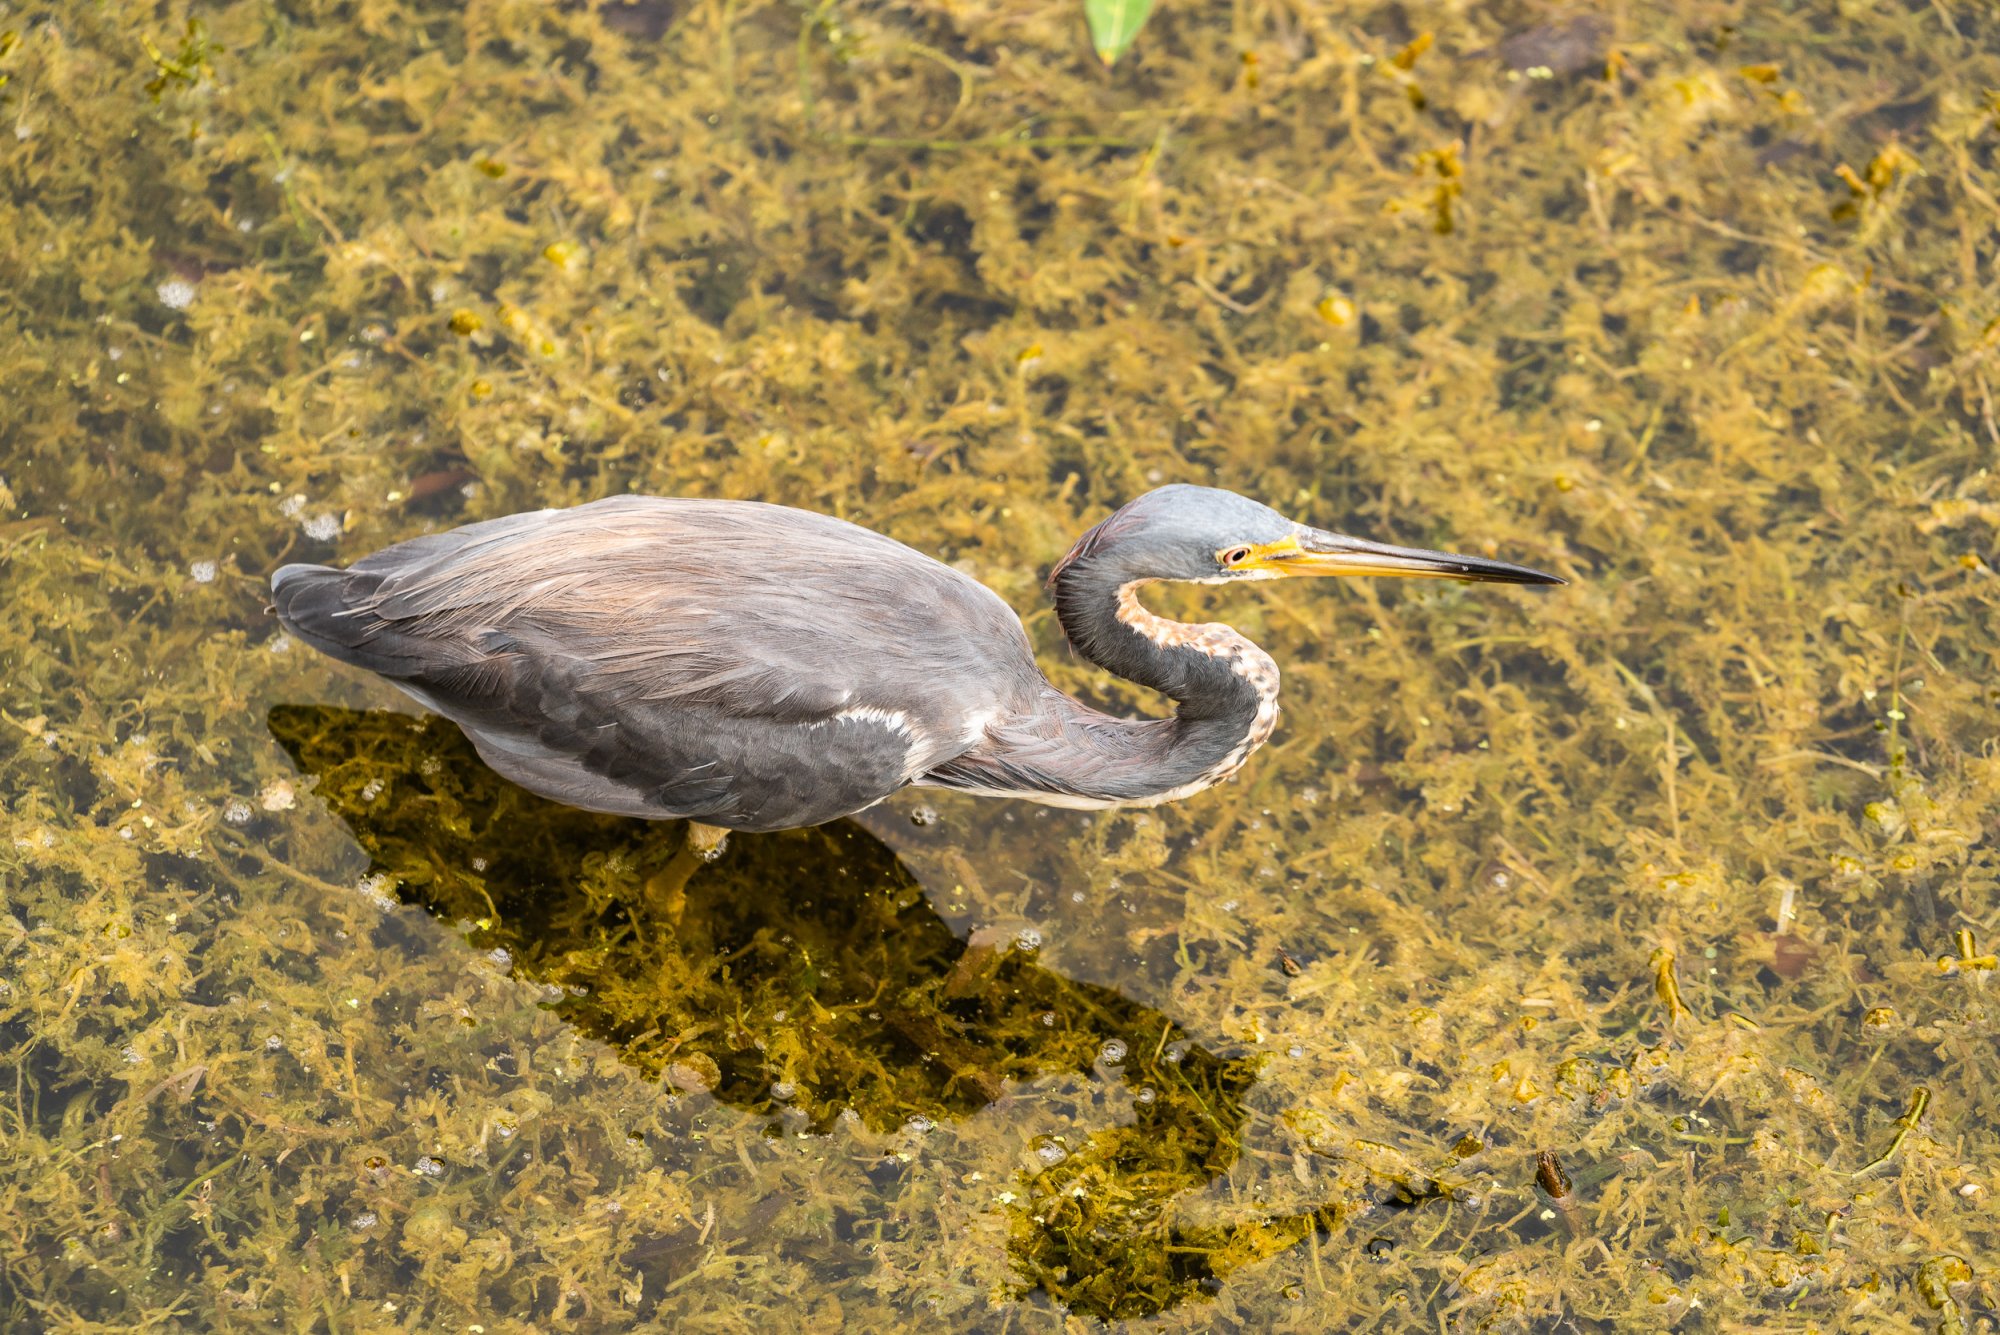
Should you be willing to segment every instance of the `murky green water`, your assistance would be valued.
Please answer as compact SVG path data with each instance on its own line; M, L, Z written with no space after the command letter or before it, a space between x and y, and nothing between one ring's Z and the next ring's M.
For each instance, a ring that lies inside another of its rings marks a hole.
M1113 71L1095 63L1077 4L422 3L16 4L0 16L0 796L0 1139L0 1324L11 1330L762 1330L1351 1329L1993 1330L2000 1287L1999 941L2000 529L2000 20L1965 0L1629 3L1602 17L1535 4L1168 5ZM737 839L678 896L661 890L677 830L568 812L508 788L389 690L290 644L263 612L266 574L283 560L345 560L431 527L627 490L772 499L840 512L962 565L1018 607L1056 682L1108 707L1158 708L1066 653L1039 583L1074 535L1118 501L1164 479L1218 481L1326 527L1525 560L1574 580L1556 592L1356 584L1166 593L1160 610L1229 619L1285 666L1279 734L1234 784L1152 813L1083 814L917 793L825 830Z

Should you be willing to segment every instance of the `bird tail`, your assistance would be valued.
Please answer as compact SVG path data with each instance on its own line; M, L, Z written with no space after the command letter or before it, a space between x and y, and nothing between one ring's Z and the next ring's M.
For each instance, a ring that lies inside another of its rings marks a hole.
M380 576L310 564L292 564L281 567L271 576L272 608L287 633L333 658L395 679L421 669L422 659L397 649L413 649L371 607Z
M341 588L345 572L316 564L287 564L274 572L270 580L272 600L270 608L287 632L321 650L341 658L340 637L331 632L336 619L348 610Z

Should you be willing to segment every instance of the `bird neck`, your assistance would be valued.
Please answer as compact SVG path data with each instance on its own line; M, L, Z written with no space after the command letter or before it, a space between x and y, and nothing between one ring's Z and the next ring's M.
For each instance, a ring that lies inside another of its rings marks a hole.
M1083 560L1066 565L1055 578L1054 599L1058 618L1071 644L1089 660L1115 675L1164 694L1177 703L1172 722L1111 720L1098 715L1088 732L1101 736L1131 764L1133 743L1143 736L1144 771L1128 770L1120 791L1102 794L1120 801L1165 800L1204 788L1229 776L1268 738L1277 718L1278 671L1275 662L1252 642L1224 624L1187 624L1153 614L1138 601L1138 591L1153 580L1110 563ZM1132 737L1110 735L1127 729Z

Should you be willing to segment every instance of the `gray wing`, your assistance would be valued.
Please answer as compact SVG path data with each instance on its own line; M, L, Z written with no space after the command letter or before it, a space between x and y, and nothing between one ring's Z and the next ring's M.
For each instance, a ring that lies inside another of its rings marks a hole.
M289 631L332 656L379 673L463 727L493 768L538 792L583 807L651 817L683 816L742 830L815 824L867 806L983 740L986 723L1025 706L1045 686L1018 620L1003 601L975 581L893 540L828 516L758 503L622 496L571 509L518 515L411 540L365 558L347 570L287 565L272 577L275 608Z

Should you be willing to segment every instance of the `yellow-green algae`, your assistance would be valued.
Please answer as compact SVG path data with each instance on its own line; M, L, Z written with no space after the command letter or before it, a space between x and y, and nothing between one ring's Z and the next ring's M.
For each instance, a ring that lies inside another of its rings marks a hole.
M1125 1318L1161 1329L1993 1329L2000 1238L1997 586L2000 22L1965 0L1164 6L1112 71L1091 52L1080 4L470 3L14 4L0 5L0 613L6 914L0 948L0 1325L29 1330L1051 1329ZM447 729L382 717L391 695L286 643L263 613L263 576L282 559L343 559L431 526L629 489L789 500L850 515L960 564L1018 606L1059 683L1121 707L1153 707L1063 651L1038 581L1081 524L1155 479L1217 479L1321 524L1526 559L1577 581L1551 595L1376 585L1165 594L1163 609L1228 616L1285 665L1286 721L1237 783L1158 813L1049 813L915 796L829 831L738 841L678 897L653 894L674 833L562 813L484 776Z

